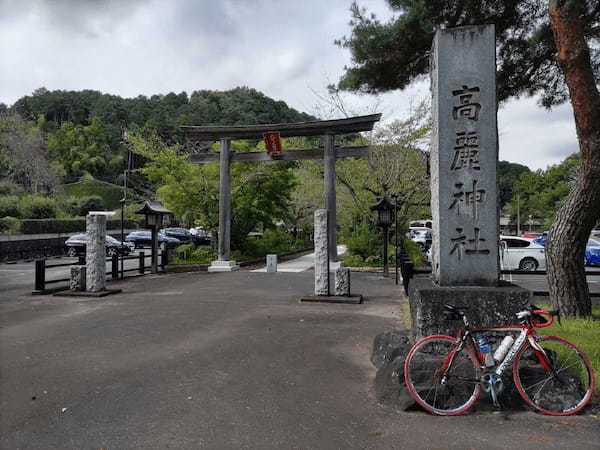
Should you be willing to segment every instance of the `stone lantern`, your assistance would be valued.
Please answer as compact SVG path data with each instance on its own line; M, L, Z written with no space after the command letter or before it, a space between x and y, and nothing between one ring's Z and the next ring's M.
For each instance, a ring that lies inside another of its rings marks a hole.
M135 214L144 214L144 228L151 229L152 237L152 265L151 269L152 273L157 273L158 267L158 230L165 225L169 224L173 213L164 207L160 202L147 200Z

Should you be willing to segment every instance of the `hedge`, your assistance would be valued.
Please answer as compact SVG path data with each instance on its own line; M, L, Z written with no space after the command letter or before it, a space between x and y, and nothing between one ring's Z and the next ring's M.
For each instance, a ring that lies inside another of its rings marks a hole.
M28 219L21 221L21 233L26 234L62 233L79 232L84 232L86 228L86 219ZM107 221L107 230L116 230L121 228L121 223L120 219L111 219ZM137 228L138 226L137 222L130 220L124 220L124 229Z

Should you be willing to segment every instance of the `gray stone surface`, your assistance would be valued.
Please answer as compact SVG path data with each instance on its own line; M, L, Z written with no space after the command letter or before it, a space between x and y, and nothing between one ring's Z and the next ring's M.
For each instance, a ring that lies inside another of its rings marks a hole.
M86 290L90 292L98 292L105 289L106 281L106 216L99 214L88 214L86 221L86 230L88 238L86 245Z
M277 272L277 255L275 254L268 254L266 257L266 272L270 273L274 273Z
M327 209L317 209L314 214L314 236L315 258L314 268L315 284L315 295L329 295L328 251L328 235L327 231L328 217Z
M397 357L407 353L410 348L414 343L411 337L411 330L395 330L393 331L385 332L378 335L374 338L371 360L372 364L378 369L384 365L392 361Z
M447 334L454 335L457 328L463 327L462 321L448 321L443 319L444 304L471 308L466 314L471 324L477 326L496 326L517 323L516 313L526 308L531 303L531 292L527 290L509 283L503 283L497 287L441 287L437 285L428 277L417 277L411 280L409 287L409 296L412 324L416 339L433 334Z
M496 168L498 160L495 71L495 33L493 24L439 30L435 36L431 60L432 109L433 123L431 161L431 201L433 220L433 277L441 286L473 285L490 286L497 285L499 274L497 192Z
M334 271L335 277L335 287L334 294L337 296L350 296L350 268L340 267Z
M86 265L71 265L70 268L70 291L86 291Z

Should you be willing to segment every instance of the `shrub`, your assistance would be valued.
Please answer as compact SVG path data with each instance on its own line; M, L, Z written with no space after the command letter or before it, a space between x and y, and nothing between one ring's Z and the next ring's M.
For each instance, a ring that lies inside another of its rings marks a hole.
M413 264L416 266L424 264L424 259L422 251L420 246L416 243L408 239L404 239L404 247L408 256Z
M94 195L80 198L78 202L78 214L82 216L86 216L90 211L100 211L105 210L106 204L102 197Z
M22 198L19 204L22 218L27 219L42 219L55 218L58 212L58 208L55 200L50 198L30 195Z
M350 255L357 255L366 261L369 257L382 254L382 246L383 246L381 234L368 223L368 221L364 221L356 225L353 230L346 230L342 235L342 240L346 243L348 251Z
M7 216L0 219L0 233L11 234L15 234L20 232L21 223L20 220L14 217Z
M20 217L19 198L11 195L12 196L4 196L0 197L0 218L8 216L15 217Z
M34 220L21 220L21 231L25 234L61 233L78 232L85 232L86 228L86 219L56 219ZM120 229L121 225L120 219L112 219L107 221L107 230L116 230ZM131 220L124 220L124 226L126 229L137 228L137 223Z
M365 263L361 256L357 255L349 255L344 258L343 257L344 266L349 267L361 267L365 265Z

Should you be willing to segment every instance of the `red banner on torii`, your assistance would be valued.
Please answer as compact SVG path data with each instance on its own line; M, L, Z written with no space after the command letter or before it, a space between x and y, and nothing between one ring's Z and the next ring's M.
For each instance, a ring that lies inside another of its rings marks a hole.
M280 133L278 132L264 132L263 135L266 147L266 151L269 156L277 156L282 155L283 152L282 147Z

